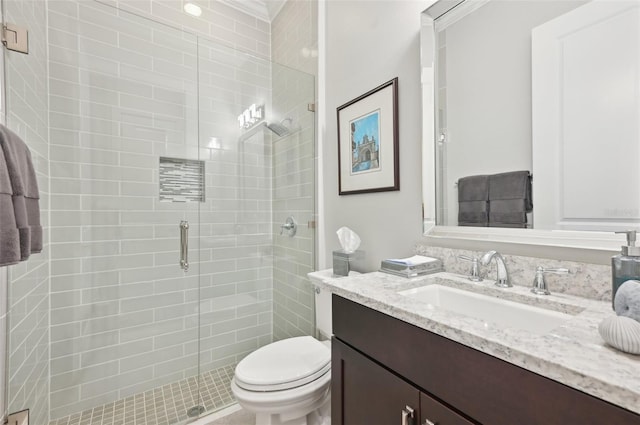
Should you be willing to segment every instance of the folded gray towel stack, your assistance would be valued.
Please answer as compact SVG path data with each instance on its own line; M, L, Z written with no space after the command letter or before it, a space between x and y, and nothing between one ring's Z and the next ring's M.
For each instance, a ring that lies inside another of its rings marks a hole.
M478 175L474 176L470 176L459 179L458 184L458 226L469 226L484 227L488 226L489 220L489 210L488 206L489 194L489 176L483 175Z
M517 171L513 172L502 173L489 176L489 227L505 227L524 228L527 224L527 218L526 213L531 212L533 207L531 195L532 190L531 183L531 177L529 171Z
M39 194L35 172L28 147L16 134L4 126L0 125L0 146L2 153L0 160L0 230L0 266L10 264L27 259L31 253L42 252L42 229L40 223ZM8 198L9 193L11 200L11 207L10 209ZM18 236L17 247L15 236L16 231Z
M0 148L0 266L12 264L19 262L21 258L20 243L19 233L16 225L12 198L13 192L6 166L3 150Z

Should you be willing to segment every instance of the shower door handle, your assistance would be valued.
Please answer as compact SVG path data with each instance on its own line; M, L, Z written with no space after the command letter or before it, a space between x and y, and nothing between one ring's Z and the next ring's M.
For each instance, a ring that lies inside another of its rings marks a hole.
M180 261L179 263L181 268L187 273L189 265L188 260L188 233L189 225L188 221L181 221L179 226L180 232Z

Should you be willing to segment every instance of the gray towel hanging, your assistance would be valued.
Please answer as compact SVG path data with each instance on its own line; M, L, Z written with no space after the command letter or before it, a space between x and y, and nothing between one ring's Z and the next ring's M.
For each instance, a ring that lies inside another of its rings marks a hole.
M19 235L20 251L20 260L25 260L33 253L41 252L43 243L42 234L42 228L40 224L39 193L35 172L31 158L31 154L25 142L21 140L19 136L4 126L0 124L0 146L3 152L4 160L0 165L7 173L11 187L13 209L15 224Z
M478 175L474 176L470 176L459 179L458 184L458 226L471 226L484 227L488 226L489 220L489 209L488 205L489 185L489 180L487 175Z
M13 192L3 151L0 147L0 266L4 266L14 264L20 261L21 257L20 242L19 234L15 219L13 204Z
M489 227L526 227L527 223L527 217L526 213L532 211L533 206L531 196L531 176L529 171L517 171L513 172L501 173L489 176Z

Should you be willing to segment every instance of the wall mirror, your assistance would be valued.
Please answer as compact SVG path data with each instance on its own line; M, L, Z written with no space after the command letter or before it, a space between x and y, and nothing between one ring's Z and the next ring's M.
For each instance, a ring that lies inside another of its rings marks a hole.
M423 188L425 235L521 241L532 240L582 246L617 247L621 238L613 235L613 231L635 228L640 230L640 171L640 12L640 2L618 0L517 0L439 0L422 14L421 50L423 101ZM505 190L494 176L523 171L531 178L530 207L524 210L520 202L503 202L501 198L518 199L516 192L526 194L526 187L510 179ZM505 208L519 218L515 224L501 218Z

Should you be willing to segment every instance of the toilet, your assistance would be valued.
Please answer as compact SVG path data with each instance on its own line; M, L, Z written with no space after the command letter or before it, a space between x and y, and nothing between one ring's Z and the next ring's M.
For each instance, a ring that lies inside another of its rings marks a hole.
M331 352L329 340L322 341L310 336L301 336L282 340L266 345L251 353L238 363L231 384L232 391L239 405L246 410L256 414L256 425L330 425L330 404ZM316 325L321 336L328 337L332 334L331 321L331 295L328 291L315 290ZM331 277L331 270L321 273Z

